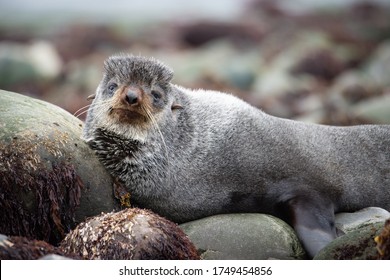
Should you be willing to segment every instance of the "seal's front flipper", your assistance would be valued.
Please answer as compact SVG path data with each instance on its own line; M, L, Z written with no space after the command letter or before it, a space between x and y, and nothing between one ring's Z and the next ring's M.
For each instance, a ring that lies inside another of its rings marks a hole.
M286 211L283 215L291 225L292 225L310 258L312 258L324 247L330 242L337 237L336 229L334 223L334 210L333 203L329 200L315 196L311 197L306 195L302 196L296 196L284 202L282 208Z

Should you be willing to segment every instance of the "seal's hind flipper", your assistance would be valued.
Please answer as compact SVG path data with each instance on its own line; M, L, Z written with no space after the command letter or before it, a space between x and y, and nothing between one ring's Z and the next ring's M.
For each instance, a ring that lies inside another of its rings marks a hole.
M334 210L333 203L329 200L314 194L306 194L304 195L297 195L279 204L279 210L283 210L282 216L295 230L309 257L312 258L324 247L338 236L336 230L334 220Z

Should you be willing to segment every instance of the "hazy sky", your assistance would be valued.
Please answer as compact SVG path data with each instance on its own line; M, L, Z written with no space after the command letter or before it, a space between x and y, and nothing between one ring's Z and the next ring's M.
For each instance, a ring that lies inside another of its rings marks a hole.
M222 19L238 16L240 13L244 3L249 0L198 0L194 1L178 0L115 0L107 1L85 0L33 0L0 0L0 14L13 19L18 14L24 17L33 17L39 15L49 16L54 12L58 17L76 15L82 13L86 18L90 16L96 18L101 17L101 20L141 20L145 17L159 19L169 19L173 17L181 17L184 19L187 17L216 17Z
M181 0L112 0L108 1L84 0L0 0L0 20L3 22L8 22L20 23L38 19L44 20L49 19L53 22L76 20L92 21L114 21L127 22L178 19L182 21L195 18L210 18L222 20L235 19L240 16L245 3L252 0L197 0L193 1ZM354 2L358 2L363 0L281 0L285 9L299 13L315 7L338 6L343 6ZM386 3L390 5L390 0L365 0L365 1Z

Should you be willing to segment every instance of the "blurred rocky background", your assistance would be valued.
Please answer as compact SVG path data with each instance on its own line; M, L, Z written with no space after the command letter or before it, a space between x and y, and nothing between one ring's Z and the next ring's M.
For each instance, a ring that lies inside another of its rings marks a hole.
M87 97L95 91L101 77L103 62L108 56L119 53L130 53L157 57L175 70L174 82L186 87L212 89L232 93L273 115L323 124L346 125L372 123L390 123L390 0L334 0L330 1L294 0L205 0L191 1L169 0L154 1L148 0L81 1L19 0L0 0L0 89L18 92L51 102L73 113L88 104Z

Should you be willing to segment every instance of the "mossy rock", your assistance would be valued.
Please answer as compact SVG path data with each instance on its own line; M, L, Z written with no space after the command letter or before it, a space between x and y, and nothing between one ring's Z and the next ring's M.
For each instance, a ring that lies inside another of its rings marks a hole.
M0 90L0 233L8 235L16 235L43 240L56 244L73 228L87 217L114 210L119 208L112 191L113 180L100 163L92 150L81 140L82 125L81 121L57 106L35 99L15 93Z

